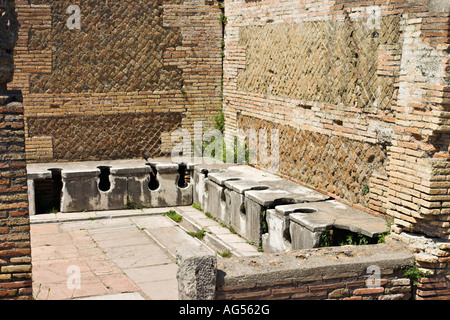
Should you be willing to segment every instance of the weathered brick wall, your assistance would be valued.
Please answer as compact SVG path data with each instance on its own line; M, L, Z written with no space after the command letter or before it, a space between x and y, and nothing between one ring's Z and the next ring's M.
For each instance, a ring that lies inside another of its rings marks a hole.
M406 3L390 1L386 3L349 1L283 1L275 3L264 1L248 2L236 0L226 2L227 27L225 41L226 45L224 65L224 92L228 130L268 127L277 127L285 134L280 142L280 160L280 173L286 175L331 194L344 201L361 206L374 213L385 214L387 209L383 204L387 196L380 194L387 176L387 148L391 141L395 123L394 109L397 99L401 56L401 37L400 24Z
M438 239L425 248L414 247L418 255L418 264L438 279L441 287L445 278L447 291L450 286L449 250L445 243L450 240L449 181L449 80L450 64L449 53L450 7L448 1L434 0L412 1L405 0L369 1L338 0L334 1L260 1L228 0L226 4L227 27L225 37L224 82L224 101L226 120L226 131L231 135L238 129L278 129L280 133L280 146L279 173L297 180L343 201L375 214L385 216L394 222L393 231L398 234L416 233ZM264 159L259 159L259 165L264 167Z
M450 6L448 2L430 1L424 10L405 14L402 24L403 36L403 51L399 89L396 111L396 125L389 157L387 190L383 193L387 196L387 213L394 218L396 224L393 230L416 251L416 263L433 277L421 281L418 286L417 295L418 299L450 299L450 216L449 203L450 197L448 176L449 172L449 142L448 111L450 100L449 80L450 46ZM427 235L426 240L414 238L409 232Z
M0 103L0 299L28 299L32 297L31 255L26 176L25 143L23 115L23 107L21 103L15 102L4 104Z
M338 275L336 279L326 279L310 280L286 281L274 282L267 286L249 285L223 286L218 288L216 300L249 300L253 299L284 300L323 300L327 299L336 300L409 300L413 294L411 283L409 279L402 278L401 273L395 273L384 276L380 286L375 288L368 288L365 283L367 276L363 275L358 276L356 275L349 276L348 272Z
M195 120L208 120L221 105L221 72L222 63L221 48L222 26L219 20L221 11L216 1L188 0L114 1L114 5L103 1L74 1L34 0L30 1L15 1L21 27L15 53L15 77L9 88L22 90L24 98L27 157L30 162L63 161L99 159L137 158L144 149L157 156L170 148L170 131L180 127L191 129ZM69 30L66 24L71 14L65 13L70 5L78 5L81 11L80 29Z
M389 244L362 246L352 246L323 248L311 250L303 250L279 255L222 259L218 260L218 267L216 299L220 300L263 299L321 300L326 299L353 300L410 300L413 296L413 283L410 279L404 278L404 271L414 263L411 253L403 246L393 242Z
M387 195L389 215L395 217L395 221L402 229L422 233L432 237L450 239L449 183L447 179L449 171L448 109L449 105L449 47L450 15L448 11L442 12L427 11L405 14L402 22L403 38L403 48L398 98L395 113L396 119L392 145L389 150L388 182L389 188Z
M368 186L372 180L371 176L374 172L385 174L386 151L382 146L375 144L370 144L354 139L330 135L325 135L313 131L303 130L284 124L273 123L269 121L250 116L238 115L238 128L251 128L257 130L263 129L269 131L276 129L279 133L279 150L280 156L279 173L311 187L338 198L344 199L364 208L368 206L370 200L362 186Z

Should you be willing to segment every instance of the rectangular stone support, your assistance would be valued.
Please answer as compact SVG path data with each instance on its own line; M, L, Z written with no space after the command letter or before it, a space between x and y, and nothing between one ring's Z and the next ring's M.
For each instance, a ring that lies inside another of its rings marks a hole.
M192 183L184 187L180 187L178 184L180 177L178 164L166 163L152 163L152 168L156 168L156 178L159 185L156 190L151 190L151 207L178 206L191 205L193 200L192 195Z
M179 300L214 300L216 291L217 263L216 255L199 246L187 246L176 249L176 259L178 266L177 276L179 296Z
M229 223L232 228L240 235L245 238L247 237L246 226L246 216L244 199L245 199L244 195L233 190L225 189L226 203L226 210L230 219L229 218Z
M204 196L206 185L205 186L206 173L200 169L196 169L198 168L196 166L191 172L191 181L193 181L193 203L199 204L202 209L204 206Z
M259 245L261 238L262 233L261 226L263 212L265 211L265 208L259 204L245 197L245 229L245 238L250 241L258 245Z
M98 183L100 171L99 169L91 169L93 170L77 172L63 171L62 176L63 185L61 201L61 212L65 212L92 211L101 210L101 198L100 191L98 188Z
M28 194L29 210L29 214L31 215L35 215L36 213L36 198L35 185L35 181L39 179L51 179L51 173L50 171L46 171L44 172L28 174L27 175L27 190Z
M205 181L206 191L204 195L204 205L203 212L209 212L214 218L222 220L225 215L225 197L224 192L225 188L219 185L207 178Z
M295 222L295 219L292 219L290 225L291 242L291 246L292 250L308 249L315 248L319 247L322 233L326 229L320 230L312 231Z
M151 193L149 188L150 176L150 170L151 170L149 166L141 166L143 167L138 167L122 169L116 171L112 171L113 175L119 175L123 176L127 180L126 201L127 205L134 205L146 207L150 207L151 203Z
M292 246L291 243L290 222L289 217L289 211L278 210L279 206L274 209L268 209L266 212L266 220L268 232L262 235L262 244L264 252L269 252L273 253L284 252L290 251Z

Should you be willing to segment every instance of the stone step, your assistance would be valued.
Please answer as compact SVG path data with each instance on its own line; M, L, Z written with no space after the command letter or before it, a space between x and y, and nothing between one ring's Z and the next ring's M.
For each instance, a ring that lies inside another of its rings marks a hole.
M135 217L131 219L138 227L143 230L156 242L174 258L176 258L176 251L178 247L185 246L197 246L200 244L204 245L201 241L187 234L187 230L179 224L167 217L162 215L157 216Z
M185 206L183 207L175 207L175 210L183 216L183 220L181 223L185 228L193 231L197 231L204 229L206 233L203 241L220 253L229 250L232 256L245 256L260 255L261 253L256 246L251 244L245 239L234 233L222 224L208 217L201 211L192 207Z

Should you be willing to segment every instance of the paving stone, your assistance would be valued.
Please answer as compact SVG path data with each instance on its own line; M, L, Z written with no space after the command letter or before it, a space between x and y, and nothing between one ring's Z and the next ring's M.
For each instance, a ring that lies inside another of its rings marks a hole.
M96 242L98 246L104 248L135 245L146 244L150 241L135 225L131 229L121 230L109 230L108 232L98 233L92 234L92 239Z
M123 273L121 271L120 273L106 274L99 277L100 281L107 287L109 291L118 292L125 292L138 291L139 287Z
M35 236L35 235L46 234L53 234L58 233L60 232L59 228L59 224L54 224L48 223L50 224L35 224L30 225L30 229L32 234Z
M110 260L105 256L104 257L91 259L87 260L86 263L92 271L93 272L97 275L111 274L120 273L122 269L118 267L115 263Z
M50 246L46 246L32 247L32 261L40 261L57 260L61 260L74 259L78 258L78 254L77 250L73 244L66 244L68 245Z
M105 252L107 256L121 268L128 268L145 266L154 265L164 264L172 262L172 261L168 256L158 245L154 244L148 244L146 245L105 248Z
M132 221L134 222L142 228L151 229L159 228L174 227L175 223L171 220L163 216L153 216L149 217L143 217L133 218Z
M41 246L56 246L61 245L67 243L67 244L71 243L72 238L70 237L69 233L65 232L57 232L59 233L48 234L50 233L42 234L35 234L33 237L32 242L33 240L33 245L38 247Z
M76 221L42 224L32 224L32 236L33 272L34 277L33 290L36 294L41 289L39 295L40 299L58 300L63 299L112 299L178 299L178 287L176 277L178 268L174 256L177 248L188 243L198 246L201 241L188 235L184 229L168 217L152 214L141 216L123 217L118 211L113 218L84 220L79 221L75 213L70 217ZM194 217L202 224L201 228L207 225L210 229L207 237L216 237L216 233L228 237L235 249L242 256L260 254L255 247L250 245L243 239L223 227L217 222L205 216L203 212L191 207L179 207L181 213L189 212L189 217ZM67 287L68 272L67 268L73 265L80 267L81 289L72 290ZM52 215L53 221L57 221L56 215ZM50 288L49 296L46 291ZM40 221L33 218L34 222Z
M123 270L129 277L131 279L137 284L144 283L152 281L169 280L175 278L178 267L176 263L171 263L167 264L153 266L149 266L137 268L128 268Z
M128 292L126 293L111 294L105 295L97 296L82 298L76 299L79 300L146 300L137 292Z
M178 300L178 284L176 279L171 279L169 280L165 280L142 283L140 285L141 290L152 300Z

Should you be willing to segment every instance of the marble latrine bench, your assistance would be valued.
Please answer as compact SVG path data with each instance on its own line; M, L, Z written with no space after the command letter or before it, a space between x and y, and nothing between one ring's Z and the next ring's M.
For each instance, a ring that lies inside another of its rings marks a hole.
M195 166L193 172L194 183L193 196L194 202L200 205L204 212L208 212L214 217L232 228L241 236L257 245L261 245L265 252L285 252L293 250L318 247L323 232L332 228L346 230L372 237L382 234L387 230L386 222L382 219L342 204L321 193L275 175L247 166L225 165L217 165L213 167L203 166Z
M192 185L189 173L192 169L192 165L160 162L130 161L107 161L101 162L44 164L28 165L28 189L30 208L30 214L47 213L52 210L62 212L92 211L126 209L144 207L159 207L192 205ZM40 200L47 205L41 205Z
M268 226L268 233L263 235L263 244L266 251L273 252L283 252L294 250L316 248L320 246L322 237L326 231L335 230L345 230L356 234L360 234L370 238L376 239L387 231L387 224L385 220L371 215L362 211L343 204L335 200L326 200L328 201L276 206L274 209L267 210L266 218Z

